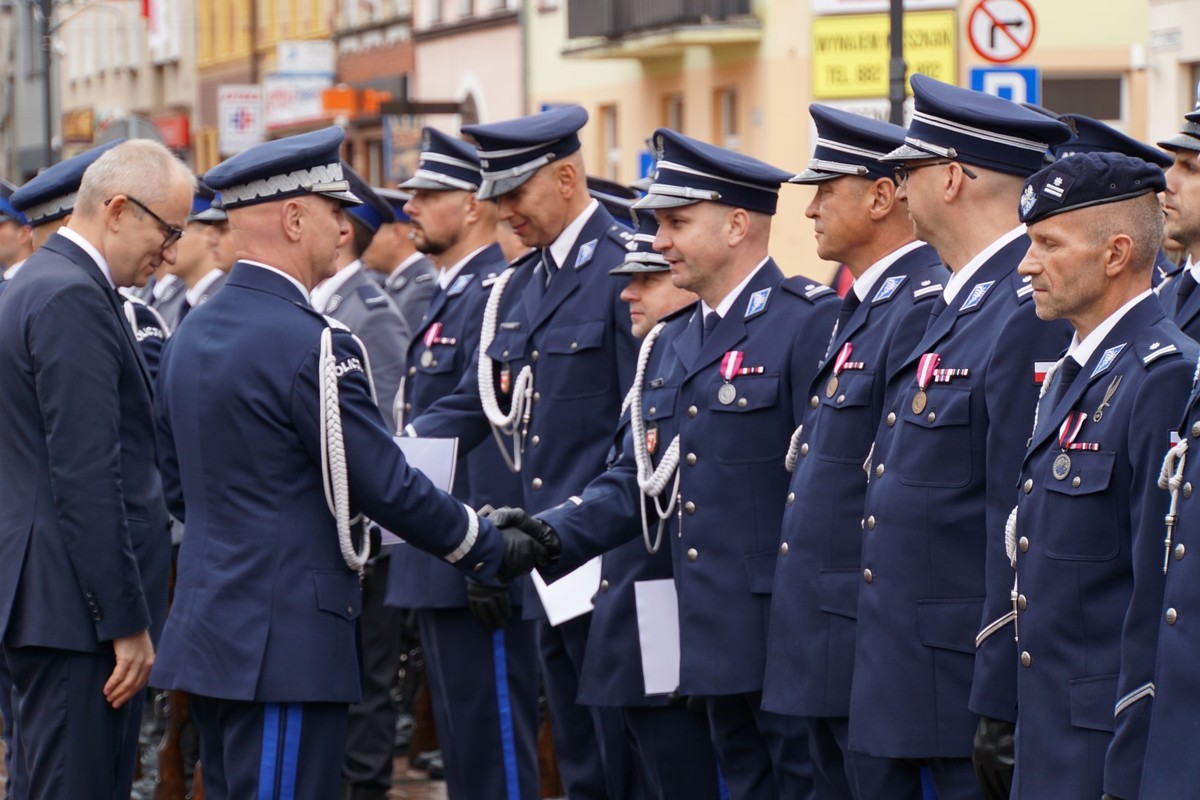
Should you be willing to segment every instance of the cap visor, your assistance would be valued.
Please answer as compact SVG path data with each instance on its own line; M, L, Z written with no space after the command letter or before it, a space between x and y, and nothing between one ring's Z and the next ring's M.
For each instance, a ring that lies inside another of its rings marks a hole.
M524 174L497 179L484 178L477 193L477 198L481 200L488 200L497 198L517 188L530 179L538 170L532 170Z
M671 208L694 204L701 201L697 199L668 195L655 194L651 193L646 195L633 203L634 210L650 209Z
M1158 147L1171 151L1180 149L1196 151L1200 151L1200 139L1187 134L1180 133L1170 138L1157 142Z
M921 160L925 160L933 158L940 158L939 154L923 150L915 147L909 144L905 144L887 154L878 160L882 162L900 162Z
M400 190L420 189L440 191L455 190L462 190L462 187L452 185L427 178L414 176L397 186Z
M630 185L631 188L643 192L647 192L654 181L653 177L647 176L634 181Z
M315 193L337 201L343 205L361 205L363 201L350 191L332 191L328 192L321 192Z
M208 224L212 224L228 220L228 216L223 208L211 207L201 212L193 215L188 218L188 222L198 222Z
M847 173L837 173L808 169L803 172L794 176L788 180L788 183L799 184L809 184L822 182L839 177L844 177Z
M609 275L621 275L670 272L669 264L660 264L640 262L625 262L609 271Z

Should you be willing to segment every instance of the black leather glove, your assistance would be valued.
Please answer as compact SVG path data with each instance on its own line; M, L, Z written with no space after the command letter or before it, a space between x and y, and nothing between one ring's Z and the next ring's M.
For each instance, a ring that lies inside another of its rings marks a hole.
M1122 800L1122 799L1108 793L1104 793L1101 800Z
M977 779L982 789L985 800L1009 800L1013 781L1015 723L985 717L980 718L974 738L972 760Z
M488 629L494 631L502 628L514 616L509 589L502 587L494 587L467 580L466 587L468 609L473 616Z
M517 578L527 574L537 567L549 562L549 558L544 547L535 538L516 527L499 527L503 540L503 551L496 575L497 580L507 585Z
M485 511L485 516L499 528L516 528L532 537L542 547L544 560L539 560L536 565L540 567L550 566L557 561L562 551L561 542L556 532L549 525L519 508L503 507L499 509Z

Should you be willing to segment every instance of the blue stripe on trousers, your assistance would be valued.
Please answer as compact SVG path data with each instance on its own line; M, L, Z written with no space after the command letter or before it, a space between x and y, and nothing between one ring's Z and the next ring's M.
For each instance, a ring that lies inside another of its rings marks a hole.
M258 800L275 800L275 781L278 749L279 745L279 719L280 705L273 703L264 704L263 715L263 725L262 748L259 772L259 785Z
M493 647L495 682L500 728L502 750L508 800L520 800L520 786L516 755L516 751L512 712L508 681L505 633L502 628L493 632Z
M279 800L294 800L295 794L303 715L303 705L299 703L286 704L287 713L282 756L282 772L280 781Z

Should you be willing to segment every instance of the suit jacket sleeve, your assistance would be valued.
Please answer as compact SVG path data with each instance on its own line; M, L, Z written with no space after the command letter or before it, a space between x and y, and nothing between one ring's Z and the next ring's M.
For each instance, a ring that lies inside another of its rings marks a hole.
M150 617L125 515L121 477L120 404L122 358L135 357L118 325L128 324L115 306L95 285L70 284L50 297L32 318L28 336L37 393L44 424L52 487L60 532L73 567L76 587L97 608L95 624L97 638L104 642L148 629Z

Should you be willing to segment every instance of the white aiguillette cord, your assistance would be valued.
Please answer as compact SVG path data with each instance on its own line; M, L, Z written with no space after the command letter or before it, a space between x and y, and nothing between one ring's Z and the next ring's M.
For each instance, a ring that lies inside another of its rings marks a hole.
M1174 531L1177 521L1178 502L1183 481L1183 475L1188 449L1188 440L1185 434L1177 444L1171 447L1164 459L1158 482L1159 488L1170 490L1170 506L1165 519L1166 530L1164 541L1165 548L1163 572L1167 574ZM1193 376L1192 389L1194 393L1200 374L1200 361L1199 359Z
M659 518L656 537L651 542L645 501L641 503L642 532L647 551L652 555L658 552L667 520L673 512L677 501L681 475L678 470L680 446L680 438L678 434L674 436L657 467L652 465L645 438L645 421L642 414L642 395L646 367L655 342L666 324L660 321L650 332L641 345L633 384L627 398L630 408L630 422L639 489L644 496L653 499L656 512ZM660 501L660 497L673 475L674 483L665 510Z
M494 282L485 309L481 329L477 375L481 404L501 453L509 469L514 473L520 473L522 454L531 416L534 377L531 365L527 364L521 368L513 384L511 407L507 415L501 410L496 395L494 380L494 362L487 354L497 331L500 302L507 284L515 272L514 268L507 268ZM504 435L512 438L512 456L503 439ZM516 426L519 419L522 427Z
M370 555L370 538L366 533L366 524L358 552L355 551L351 533L352 526L366 519L360 514L350 516L349 484L341 417L336 356L333 351L333 329L328 327L323 330L320 343L319 374L320 431L322 476L327 504L335 520L341 554L347 566L361 575ZM372 401L376 402L376 391L371 375L369 358L366 348L357 337L353 337L363 356L363 368L369 383Z

